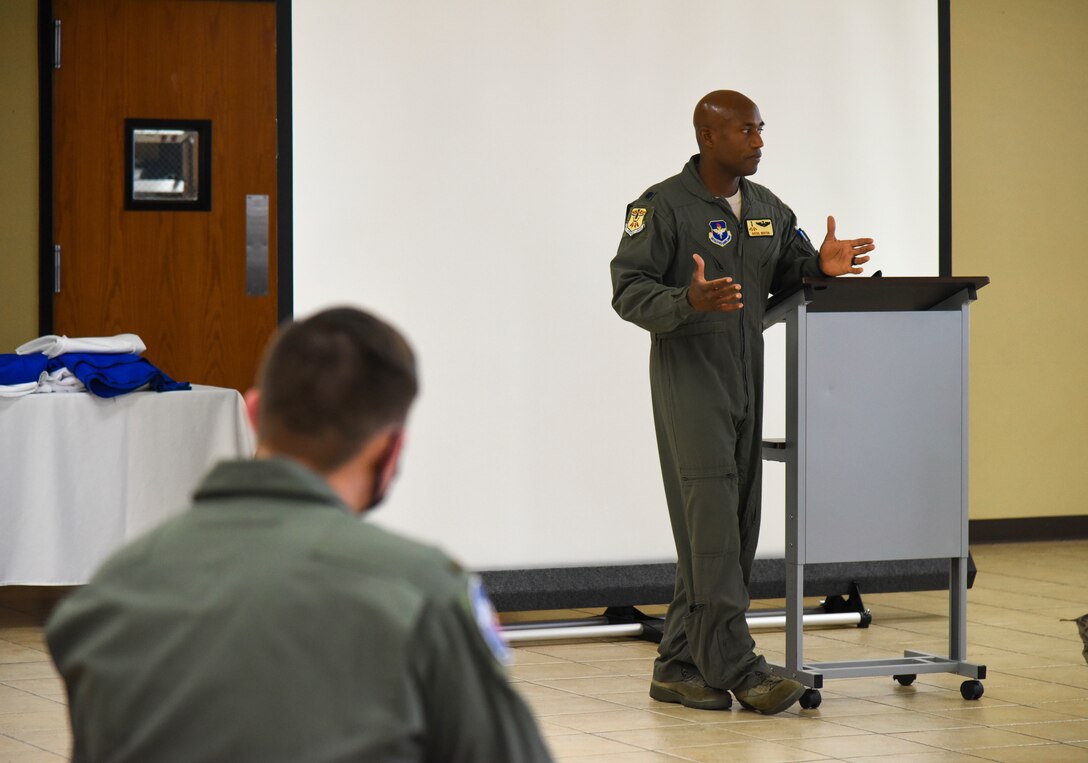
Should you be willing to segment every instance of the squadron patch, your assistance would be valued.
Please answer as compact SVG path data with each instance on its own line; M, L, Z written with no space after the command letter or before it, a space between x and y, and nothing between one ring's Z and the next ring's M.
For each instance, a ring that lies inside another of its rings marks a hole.
M774 236L772 220L768 219L760 219L758 220L747 220L747 230L750 237Z
M709 222L710 229L709 234L710 241L718 246L723 247L731 241L731 234L724 220L713 220Z
M503 636L497 614L483 587L480 577L472 574L469 578L469 589L468 594L477 626L485 642L498 662L505 665L509 662L510 654L507 644Z
M649 220L650 214L650 210L646 208L631 208L629 214L625 227L626 235L633 236L644 230Z

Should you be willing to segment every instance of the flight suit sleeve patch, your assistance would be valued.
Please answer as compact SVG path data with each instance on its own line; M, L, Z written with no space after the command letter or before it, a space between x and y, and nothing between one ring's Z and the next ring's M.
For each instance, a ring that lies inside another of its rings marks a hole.
M652 218L653 212L653 207L630 207L625 227L625 233L629 236L634 236L643 231L647 226Z
M503 665L508 664L510 657L510 651L501 631L501 626L496 612L484 589L481 579L476 575L469 575L468 580L468 596L476 623L482 637L496 659Z

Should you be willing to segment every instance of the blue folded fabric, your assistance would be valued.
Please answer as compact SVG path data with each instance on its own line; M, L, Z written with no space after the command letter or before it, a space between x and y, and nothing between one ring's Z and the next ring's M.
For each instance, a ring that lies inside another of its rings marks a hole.
M66 367L95 395L106 398L114 397L149 385L152 390L159 392L191 389L189 382L176 382L144 358L134 354L74 353L64 353L48 361L47 370L53 371Z
M9 385L22 384L38 381L42 372L45 371L49 359L42 352L28 355L8 354L0 354L0 385Z

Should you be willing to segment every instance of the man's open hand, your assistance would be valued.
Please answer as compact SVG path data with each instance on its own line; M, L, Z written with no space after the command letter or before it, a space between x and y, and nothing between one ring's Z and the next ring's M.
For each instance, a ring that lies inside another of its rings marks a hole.
M875 247L871 238L862 238L850 240L838 240L835 236L835 221L833 216L828 216L827 221L827 233L819 251L819 265L822 272L828 276L836 276L848 273L859 274L863 272L863 268L858 267L871 259L866 253L872 251Z
M688 293L688 301L697 312L733 312L739 310L743 307L741 300L741 284L734 284L731 276L709 281L705 279L704 260L697 254L693 254L695 266Z

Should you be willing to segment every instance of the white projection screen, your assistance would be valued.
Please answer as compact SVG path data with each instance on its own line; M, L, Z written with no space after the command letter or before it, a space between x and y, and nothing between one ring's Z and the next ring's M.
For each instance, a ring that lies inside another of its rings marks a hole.
M491 570L674 562L675 557L656 454L648 385L649 335L612 312L609 264L622 234L626 205L652 184L679 171L696 148L690 116L699 97L714 89L738 89L756 100L766 124L764 158L755 178L792 206L812 240L822 241L827 214L836 215L840 237L873 236L878 246L873 264L887 276L938 275L938 6L933 0L766 0L756 3L727 0L553 0L549 2L401 0L309 0L292 4L294 208L294 313L300 317L337 303L362 306L390 320L407 334L419 355L422 392L413 414L399 483L373 520L443 547L471 568ZM767 463L759 557L784 557L784 474L780 464ZM767 333L766 437L784 434L784 335L779 326Z

